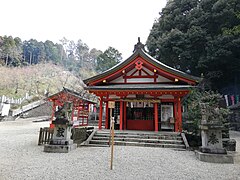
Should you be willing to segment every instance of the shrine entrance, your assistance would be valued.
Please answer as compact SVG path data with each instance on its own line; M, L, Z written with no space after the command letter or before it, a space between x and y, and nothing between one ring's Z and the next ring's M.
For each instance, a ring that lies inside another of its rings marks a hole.
M127 116L126 114L127 122L127 130L148 130L153 131L154 129L154 104L150 102L144 102L138 101L140 102L127 102Z
M122 125L124 130L135 130L154 131L155 129L155 120L154 103L150 102L144 102L140 101L138 102L134 101L136 102L124 102L122 111L123 113L123 121ZM158 118L157 116L158 121L157 126L158 124L158 129L162 131L174 131L175 129L175 123L174 114L173 107L174 109L173 103L159 103L161 102L157 103L158 110ZM120 102L115 102L115 109L114 107L112 116L114 117L116 129L120 129ZM105 118L108 122L107 121L108 127L105 128L109 128L110 122L110 116L108 113L108 117ZM109 113L110 109L108 109Z

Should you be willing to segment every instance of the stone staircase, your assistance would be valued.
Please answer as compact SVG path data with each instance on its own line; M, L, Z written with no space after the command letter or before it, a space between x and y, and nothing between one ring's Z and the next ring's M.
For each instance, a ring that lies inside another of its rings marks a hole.
M128 146L132 146L153 147L171 148L178 149L186 149L181 133L171 132L162 132L154 133L156 132L138 131L116 131L115 129L114 143L115 145ZM89 141L88 146L109 146L110 133L109 130L103 130L99 131L96 131L95 133Z

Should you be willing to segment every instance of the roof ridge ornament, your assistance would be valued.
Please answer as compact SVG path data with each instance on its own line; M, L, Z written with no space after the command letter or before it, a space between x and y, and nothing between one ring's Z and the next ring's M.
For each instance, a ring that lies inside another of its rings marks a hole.
M140 38L139 36L138 38L138 43L134 45L134 49L133 52L134 52L141 49L145 51L144 46L145 48L145 45L141 43Z

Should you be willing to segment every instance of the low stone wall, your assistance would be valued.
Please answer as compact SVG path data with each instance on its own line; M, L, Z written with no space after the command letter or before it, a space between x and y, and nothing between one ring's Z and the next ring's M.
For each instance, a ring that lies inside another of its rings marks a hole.
M85 127L75 127L77 128L73 128L72 133L72 138L74 143L79 144L80 144L87 139L87 128Z
M24 115L24 118L28 118L42 116L51 116L52 110L52 106L51 102L46 102L37 107L30 110L25 113L24 113L23 117Z
M38 100L40 101L36 101L24 106L21 108L13 110L11 110L10 115L11 116L17 116L23 114L28 114L26 113L46 103L44 100Z

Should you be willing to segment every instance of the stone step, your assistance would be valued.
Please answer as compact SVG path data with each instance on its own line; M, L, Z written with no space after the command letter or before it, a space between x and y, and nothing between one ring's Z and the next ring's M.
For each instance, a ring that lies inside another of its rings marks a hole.
M153 135L147 134L149 135L143 134L144 135L134 134L119 134L115 133L114 137L119 138L135 138L142 139L140 138L145 139L160 139L175 140L182 140L181 136L175 135ZM103 137L109 138L110 134L109 133L107 134L97 133L96 132L95 137L100 137L105 138Z
M114 145L129 146L136 146L149 147L153 147L170 148L179 148L184 149L185 147L185 145L181 144L169 144L153 143L137 142L130 142L118 141L114 141ZM92 140L91 139L90 144L94 144L109 145L109 141L97 140Z
M138 131L123 131L115 130L114 133L120 135L142 135L140 136L148 135L163 136L161 135L174 136L178 136L182 133L176 132L162 132L164 131L158 132L146 132L142 131L144 132ZM100 130L102 131L98 131L95 133L100 134L110 134L110 131L108 130Z
M186 148L181 135L179 132L160 132L140 131L130 131L126 130L122 131L116 130L114 132L114 143L115 145L128 146L132 146L153 147L159 147L177 149L184 149ZM110 132L109 130L99 130L101 131L97 131L89 142L90 146L109 146Z
M180 136L180 134L157 134L159 133L153 134L155 133L151 134L147 134L135 133L118 133L114 132L115 135L118 136L130 136L128 135L133 136L154 136L159 137L163 136L176 137ZM110 133L111 132L105 133L99 133L97 130L96 134L99 135L103 136L106 135L108 136Z
M140 138L124 137L125 138L115 137L114 140L117 141L135 142L140 142L151 143L155 143L172 144L183 144L183 141L181 139L177 140L167 139L159 139L143 138L144 137ZM109 137L104 137L94 136L92 140L99 140L108 141L109 139Z
M109 145L107 144L88 144L83 146L90 147L109 147Z

